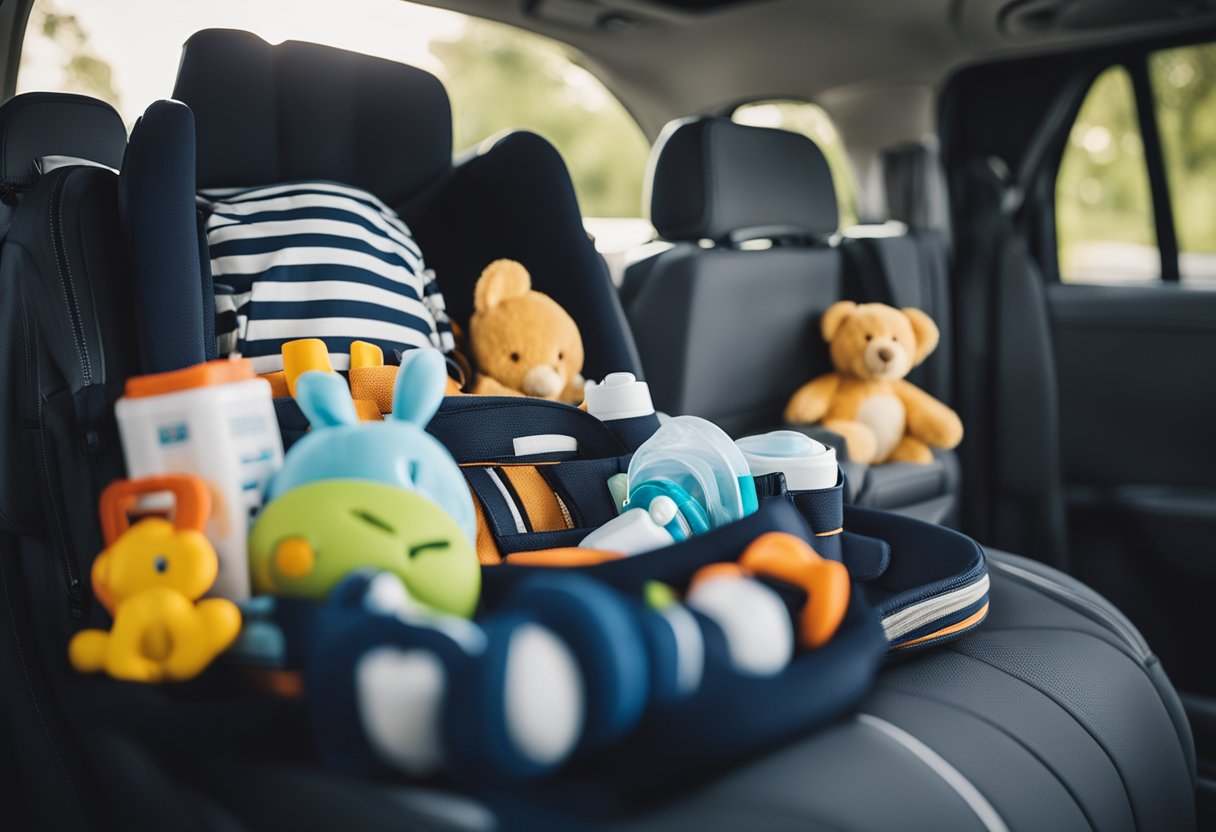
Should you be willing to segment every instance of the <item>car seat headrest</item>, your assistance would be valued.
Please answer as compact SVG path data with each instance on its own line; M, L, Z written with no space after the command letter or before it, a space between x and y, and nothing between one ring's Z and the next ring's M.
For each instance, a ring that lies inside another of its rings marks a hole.
M672 241L708 239L718 241L732 237L749 236L828 235L838 228L838 209L830 170L822 151L808 138L788 131L739 125L725 118L699 117L669 123L655 145L648 180L651 221L661 236Z
M947 186L939 155L935 149L921 142L910 142L882 150L883 175L889 218L903 223L912 230L945 230L949 227Z
M397 205L442 175L452 165L452 126L449 99L440 81L430 73L403 64L320 45L293 41L272 45L245 31L210 29L196 33L186 42L173 96L193 109L197 133L197 184L200 189L262 185L295 180L333 180L370 191L390 205Z
M117 169L121 164L127 140L126 128L119 114L108 103L86 96L63 93L33 92L15 96L0 106L0 180L7 182L27 180L40 174L40 161L49 157L62 157L94 163Z

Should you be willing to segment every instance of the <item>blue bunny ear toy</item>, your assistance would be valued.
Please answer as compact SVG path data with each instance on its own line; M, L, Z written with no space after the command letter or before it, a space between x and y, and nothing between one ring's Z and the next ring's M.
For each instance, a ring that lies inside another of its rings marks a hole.
M418 349L405 352L402 356L400 368L394 386L392 420L411 423L423 428L428 424L442 403L446 387L447 377L446 363L441 353L428 349Z
M311 426L311 431L291 448L267 489L268 502L294 488L316 481L342 479L375 481L415 491L427 497L452 516L472 545L476 536L476 521L471 495L457 464L447 450L424 430L441 403L446 388L446 370L442 355L435 350L419 349L405 353L394 387L394 413L384 422L359 422L346 382L337 374L307 371L297 380L296 397Z

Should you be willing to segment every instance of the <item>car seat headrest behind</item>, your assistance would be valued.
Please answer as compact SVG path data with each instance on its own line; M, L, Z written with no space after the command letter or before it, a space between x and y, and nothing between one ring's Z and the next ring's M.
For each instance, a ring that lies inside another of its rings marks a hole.
M196 33L186 42L173 96L193 109L197 131L197 184L200 189L262 185L295 180L331 180L368 190L395 207L451 168L452 126L449 99L439 79L422 70L395 62L315 44L292 41L272 45L245 31L210 29Z
M120 167L127 140L126 128L119 114L108 103L86 96L63 93L33 92L15 96L0 106L0 181L17 182L31 179L40 173L40 160L50 157L63 157L95 163L116 169Z
M806 137L788 131L739 125L724 118L699 117L669 123L655 145L648 180L652 224L663 237L672 241L708 239L718 241L734 236L828 235L838 228L838 209L830 170L822 151Z

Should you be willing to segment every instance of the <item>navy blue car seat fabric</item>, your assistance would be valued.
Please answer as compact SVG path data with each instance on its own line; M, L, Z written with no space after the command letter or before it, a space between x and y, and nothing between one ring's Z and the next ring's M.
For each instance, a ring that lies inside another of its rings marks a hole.
M180 369L215 357L214 304L209 267L201 248L195 199L195 129L191 111L177 101L154 101L133 128L119 180L119 211L132 255L139 290L136 297L142 372L155 373Z
M584 374L594 379L613 371L640 371L638 359L605 265L583 228L570 176L558 152L541 137L524 132L508 134L481 151L453 162L450 104L441 83L429 73L402 64L314 44L289 41L273 46L246 32L207 29L192 36L186 45L173 96L193 109L197 133L197 188L202 189L264 185L293 180L328 180L369 190L400 214L414 232L429 266L434 268L453 320L466 326L471 309L474 284L485 266L501 256L517 259L530 270L534 288L552 296L580 325L587 357Z

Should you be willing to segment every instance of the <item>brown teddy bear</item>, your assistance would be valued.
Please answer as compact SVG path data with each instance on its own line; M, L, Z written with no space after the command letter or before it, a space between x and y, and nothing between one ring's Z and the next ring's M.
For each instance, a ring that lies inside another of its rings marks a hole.
M933 460L931 448L953 449L963 438L963 425L954 411L903 378L932 352L939 340L938 328L925 312L914 308L897 309L877 302L859 305L849 300L834 303L823 315L821 329L836 370L806 383L793 395L785 411L786 422L802 424L820 422L826 428L841 435L847 441L849 458L870 465L891 461L927 463Z
M479 373L470 392L480 395L527 396L577 404L582 401L584 381L581 372L584 360L584 350L578 326L565 310L549 296L531 289L530 275L523 265L513 260L499 259L485 268L474 289L474 312L469 323L470 348Z

